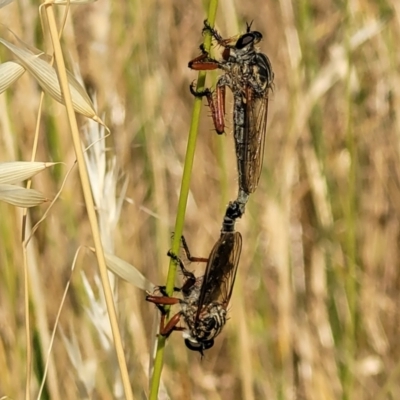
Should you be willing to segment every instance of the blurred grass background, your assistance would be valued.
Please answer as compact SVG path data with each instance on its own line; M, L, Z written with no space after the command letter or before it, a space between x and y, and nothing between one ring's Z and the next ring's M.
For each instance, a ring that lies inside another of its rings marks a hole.
M171 335L166 349L161 398L186 399L400 399L399 295L400 181L399 171L400 101L400 6L397 0L332 1L328 0L222 1L218 4L217 27L225 38L244 31L246 20L265 36L260 48L269 56L275 72L275 88L270 100L264 167L260 184L237 228L243 235L243 250L227 326L203 360L186 349L180 334ZM114 242L117 255L133 264L156 285L165 283L168 250L175 217L193 100L187 88L197 75L187 68L187 62L198 54L205 9L199 1L101 2L73 8L63 38L64 53L72 69L79 67L88 91L96 95L100 115L102 111L113 135L106 142L116 156L122 182L128 176L129 185ZM87 253L79 257L52 351L54 362L43 398L119 398L118 370L107 326L107 316L92 318L90 313L101 296L94 257ZM44 369L44 331L51 332L77 247L92 244L76 169L68 180L61 197L37 232L29 258L37 267L37 279L32 280L32 320L34 347L34 377L31 391L36 394ZM237 189L236 164L231 133L218 138L204 107L184 232L194 255L207 256L216 241L227 202L235 198ZM17 210L0 203L0 396L24 397L26 353L23 302L23 264L20 240L21 215ZM133 391L138 399L148 388L147 361L154 338L151 327L156 307L145 302L143 292L121 281L117 305ZM0 161L30 160L40 90L27 73L0 98ZM69 138L64 108L47 98L43 112L38 160L66 163L35 178L33 187L54 197L75 157ZM48 42L41 29L37 5L19 2L0 10L0 19L24 41L44 50ZM45 206L31 210L33 223L42 216ZM91 299L80 272L84 272L94 291ZM2 63L12 57L1 47L0 56ZM191 265L200 274L202 266Z

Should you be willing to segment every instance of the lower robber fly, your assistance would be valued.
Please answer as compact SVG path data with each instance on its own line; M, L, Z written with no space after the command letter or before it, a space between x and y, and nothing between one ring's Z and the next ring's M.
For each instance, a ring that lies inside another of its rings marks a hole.
M182 287L173 289L182 293L182 299L168 296L165 292L165 288L160 287L161 296L153 295L147 295L146 300L155 304L162 312L160 331L161 335L168 336L174 331L184 331L185 344L190 350L199 351L203 356L203 351L213 347L214 339L221 331L227 321L227 309L232 293L242 246L242 237L240 233L233 230L233 223L228 219L224 223L220 238L215 244L208 259L204 258L192 257L184 238L182 237L183 248L189 261L207 262L206 270L204 275L196 278L192 272L188 271L180 258L171 252L168 253L179 265L184 277L184 283ZM180 311L171 317L167 324L165 324L166 313L164 306L173 305L180 304ZM177 326L182 317L187 327Z
M259 32L251 30L251 24L247 26L246 33L238 37L234 45L230 44L235 39L224 39L205 21L204 31L208 31L216 41L223 49L221 60L212 59L201 45L202 54L188 63L190 68L196 70L207 70L220 69L225 72L218 80L214 94L208 89L201 92L196 92L192 84L191 91L195 96L206 97L210 108L215 128L218 134L223 134L225 127L225 90L228 86L234 95L233 121L235 145L239 178L239 195L237 201L241 206L243 212L249 194L253 193L257 188L262 168L266 130L269 92L273 85L274 75L269 58L255 47L261 40L263 35Z

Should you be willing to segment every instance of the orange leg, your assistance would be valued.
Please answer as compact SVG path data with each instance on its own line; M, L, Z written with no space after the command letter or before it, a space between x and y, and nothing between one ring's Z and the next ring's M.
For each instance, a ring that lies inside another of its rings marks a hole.
M224 133L224 129L225 103L225 85L218 85L216 89L215 99L212 93L208 88L201 92L196 92L194 88L193 82L189 89L195 97L206 97L209 106L211 111L211 114L216 132L220 134Z
M207 70L214 70L219 68L219 64L218 61L214 60L213 59L209 57L208 53L204 53L199 56L188 62L188 67L194 70L200 71Z
M161 313L160 330L160 334L167 337L174 331L181 331L186 328L176 326L180 322L181 312L176 313L168 322L165 326L166 311L163 306L166 306L178 304L180 301L180 299L172 297L165 296L161 296L147 295L145 300L155 304L159 309Z
M168 322L165 326L165 315L161 315L160 331L160 335L168 337L172 332L173 331L181 331L185 329L185 328L177 326L180 320L181 315L180 311L179 313L175 314Z

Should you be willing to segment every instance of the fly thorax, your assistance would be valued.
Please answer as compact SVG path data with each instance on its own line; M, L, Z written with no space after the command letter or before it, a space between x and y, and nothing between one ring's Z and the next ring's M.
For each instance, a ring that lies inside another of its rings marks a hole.
M250 64L254 58L256 53L253 45L242 49L231 49L230 54L229 60L235 63L240 64Z
M193 296L186 297L186 298L180 301L181 310L183 315L189 315L187 316L193 315L191 314L196 315L197 310L198 306L198 294L193 294Z

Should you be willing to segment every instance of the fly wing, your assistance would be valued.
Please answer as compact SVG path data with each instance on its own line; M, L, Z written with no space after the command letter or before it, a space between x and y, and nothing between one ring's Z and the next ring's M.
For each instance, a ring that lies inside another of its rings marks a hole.
M252 75L245 90L242 98L242 102L244 113L243 117L244 121L243 142L238 155L239 181L240 188L248 194L253 193L257 188L262 168L263 162L268 110L269 91L273 84L274 76L270 62L267 56L261 53L257 53Z
M264 97L254 97L254 91L249 87L245 105L245 118L244 139L241 151L238 155L239 179L239 184L241 189L248 194L253 193L257 188L261 172L263 161L267 121L268 101L268 90Z
M216 302L227 306L231 297L242 246L242 235L238 232L224 232L212 249L207 265L199 298L196 320L197 320L204 306Z

